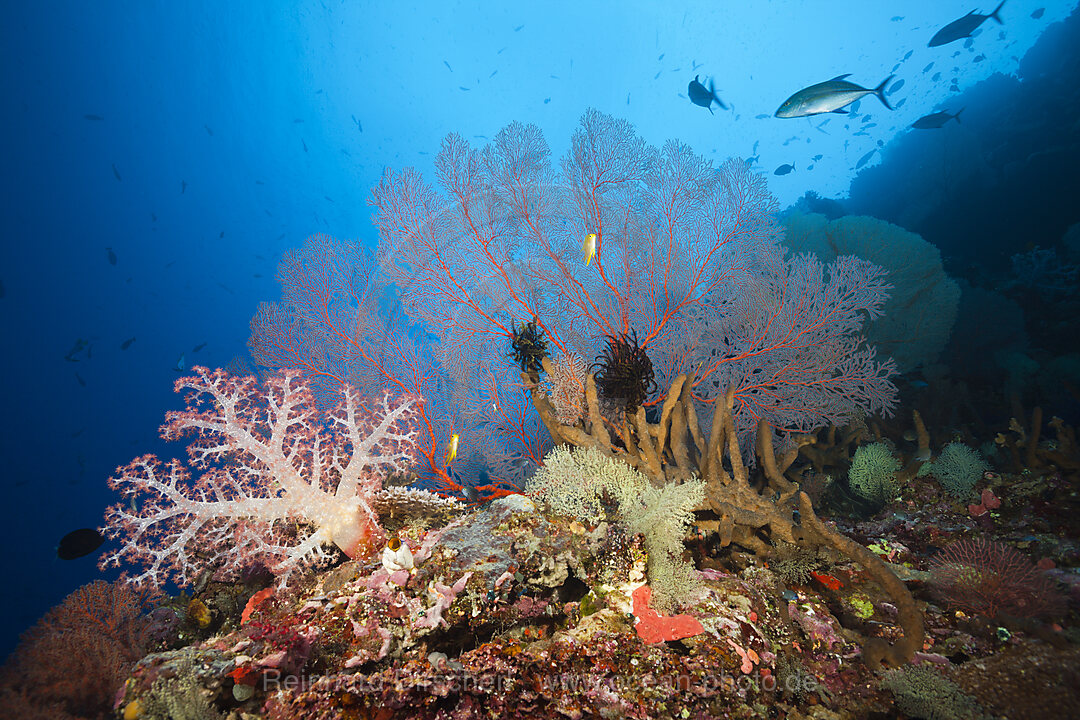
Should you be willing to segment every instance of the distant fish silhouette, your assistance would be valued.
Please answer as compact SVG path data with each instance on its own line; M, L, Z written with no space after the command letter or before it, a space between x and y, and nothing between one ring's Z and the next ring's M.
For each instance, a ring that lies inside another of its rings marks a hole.
M85 114L83 119L94 121L102 121L104 120L103 116L95 114Z
M1040 19L1044 16L1045 8L1039 8L1031 13L1030 17L1033 19Z
M915 129L935 129L943 127L948 121L955 119L959 124L959 118L960 114L963 110L963 108L955 114L950 114L944 111L936 112L919 118L911 127Z
M712 113L711 106L714 102L723 109L729 109L716 94L713 80L710 77L708 89L699 80L699 76L695 74L695 78L688 84L688 94L689 98L693 104L706 108Z
M208 344L207 342L203 342L194 347L192 351L194 353L201 351Z
M115 177L118 181L122 181L122 178L115 164L112 164L112 170Z
M121 343L120 348L122 351L127 349L135 342L136 338L134 335Z
M778 167L774 170L774 174L779 176L786 175L796 170L794 163L789 164L784 164Z
M117 265L118 260L117 256L111 247L107 247L107 257L109 264L114 266Z
M1003 1L988 15L977 14L974 10L966 15L948 24L939 30L928 43L928 47L938 47L963 38L970 38L972 33L984 23L987 19L992 18L1000 24L1004 24L998 14L1005 2Z
M76 356L85 349L87 349L89 345L88 341L82 338L78 338L73 345L65 355L64 360L71 362L78 362L80 359Z
M64 560L73 560L87 555L95 551L104 543L105 539L98 530L88 528L81 528L68 533L61 539L57 549L57 558Z
M175 365L173 369L178 372L183 372L186 368L186 364L185 355L186 354L182 353L177 360Z

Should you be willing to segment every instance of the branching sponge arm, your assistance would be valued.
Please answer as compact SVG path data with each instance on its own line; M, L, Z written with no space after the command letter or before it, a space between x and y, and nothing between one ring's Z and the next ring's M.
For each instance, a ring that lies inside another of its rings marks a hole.
M898 610L898 621L905 635L892 646L880 638L871 638L866 641L863 648L864 661L872 667L878 667L883 663L895 667L910 661L916 651L921 650L925 635L923 621L914 599L907 587L889 570L878 556L857 542L828 528L815 514L810 499L804 492L799 492L800 522L811 534L812 538L820 541L859 563L864 569L892 598Z

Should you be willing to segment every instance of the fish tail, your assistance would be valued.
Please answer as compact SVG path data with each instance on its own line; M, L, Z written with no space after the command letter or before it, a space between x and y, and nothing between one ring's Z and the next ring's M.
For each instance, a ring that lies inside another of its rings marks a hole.
M961 108L958 112L953 115L953 119L955 119L958 124L960 124L960 120L959 119L960 115L963 111L966 108Z
M887 109L892 110L894 108L890 105L885 96L885 89L895 76L895 74L892 74L884 80L872 91L879 99Z
M1005 3L1005 0L1002 0L1000 4L997 7L989 16L990 17L997 21L997 23L1003 25L1003 21L998 14L1001 9Z
M726 105L722 102L716 93L715 88L715 83L713 78L710 78L709 85L709 91L712 98L722 109L728 109ZM711 102L709 107L710 113L712 113L711 106Z

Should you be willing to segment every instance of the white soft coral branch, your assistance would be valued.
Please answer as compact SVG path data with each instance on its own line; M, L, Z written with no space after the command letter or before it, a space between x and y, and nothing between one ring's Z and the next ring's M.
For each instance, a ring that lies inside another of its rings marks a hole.
M208 566L231 575L258 561L276 571L282 584L295 569L327 558L327 545L335 544L351 557L368 556L382 537L372 503L386 472L406 470L415 458L415 398L383 399L378 412L367 412L353 389L346 392L344 404L320 420L312 395L297 372L286 372L261 386L254 378L235 378L222 371L195 367L196 376L179 379L176 391L187 390L187 410L169 413L161 435L169 440L195 435L197 439L188 447L191 467L201 474L192 483L191 472L175 459L166 466L151 455L137 458L109 482L129 498L107 510L107 533L122 544L102 559L102 566L134 561L144 569L130 578L139 584L160 585L170 579L186 585Z

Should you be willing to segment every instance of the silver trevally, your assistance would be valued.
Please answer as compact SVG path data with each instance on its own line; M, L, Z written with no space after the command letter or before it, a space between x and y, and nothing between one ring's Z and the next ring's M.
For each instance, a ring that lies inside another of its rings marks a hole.
M928 43L928 47L938 47L969 36L989 18L993 18L1000 24L1004 24L998 13L1006 1L1002 0L995 10L986 16L971 11L966 15L948 24L938 31Z
M896 75L890 75L874 89L868 89L846 80L850 74L844 74L827 81L819 83L800 90L784 101L775 114L779 118L795 118L833 112L846 113L842 108L869 94L877 96L887 109L892 109L884 95L885 88Z

